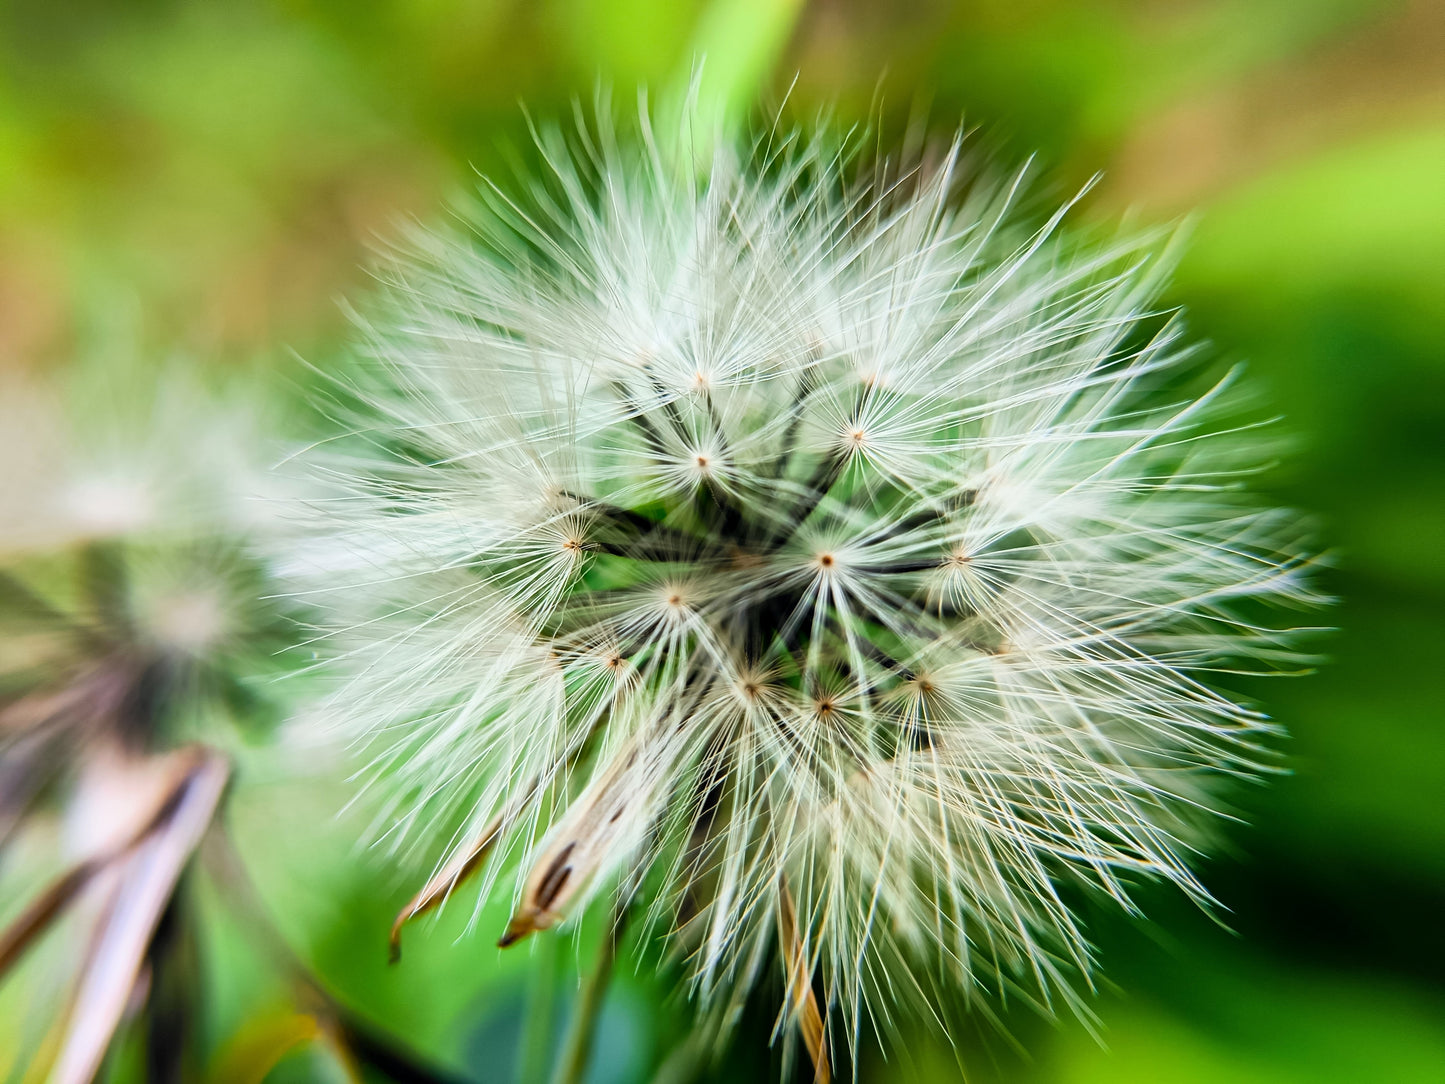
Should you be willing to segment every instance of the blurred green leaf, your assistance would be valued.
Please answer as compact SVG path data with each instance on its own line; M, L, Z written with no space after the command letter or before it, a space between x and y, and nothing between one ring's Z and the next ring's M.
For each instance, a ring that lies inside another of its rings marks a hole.
M1047 1080L1061 1084L1355 1084L1365 1081L1399 1084L1436 1084L1445 1061L1445 1033L1439 1004L1417 994L1372 983L1248 971L1235 975L1180 973L1180 982L1207 984L1212 1003L1223 1008L1222 1019L1195 1020L1146 1003L1133 1003L1107 1011L1102 1047L1075 1031L1049 1055Z
M692 55L685 59L686 68L675 77L673 92L676 96L697 74L698 116L706 123L711 116L726 124L737 124L756 101L788 39L803 5L801 0L710 0L699 20L692 40Z

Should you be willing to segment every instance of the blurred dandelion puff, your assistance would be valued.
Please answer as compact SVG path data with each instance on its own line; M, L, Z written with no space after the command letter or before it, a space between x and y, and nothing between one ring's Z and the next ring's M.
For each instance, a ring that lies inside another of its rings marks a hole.
M485 899L510 854L524 864L504 947L579 912L600 892L631 903L650 929L672 930L699 1000L725 1017L770 966L786 988L778 1034L802 1037L819 1073L861 1030L1000 992L1078 1011L1094 961L1073 902L1092 893L1133 911L1133 886L1154 879L1209 900L1190 869L1223 776L1251 776L1268 764L1266 719L1208 684L1211 670L1288 666L1293 650L1267 611L1312 603L1298 517L1256 505L1241 485L1266 457L1258 430L1232 422L1232 379L1199 387L1178 317L1154 306L1171 261L1162 236L1073 241L1059 229L1067 207L1030 226L1022 178L994 175L956 143L909 162L871 161L860 139L776 127L748 146L703 135L682 150L642 119L620 124L604 99L591 122L536 131L540 172L511 188L487 182L464 230L418 234L383 270L383 297L363 322L366 360L339 389L349 436L317 450L311 460L332 490L289 562L308 599L332 612L328 638L342 679L330 710L373 759L377 839L441 851L435 874L397 921L431 909L479 867Z
M81 360L47 380L11 385L0 399L0 454L19 468L0 483L0 980L7 984L6 1059L16 1077L80 1084L102 1077L122 1035L141 1034L149 1079L179 1079L199 1057L206 988L197 959L204 915L188 885L227 848L225 805L235 760L281 711L271 692L294 634L289 611L269 590L257 541L268 519L259 499L275 486L262 391L233 377L214 387L195 364L148 365L109 354ZM233 860L222 871L230 912L254 924L264 916L254 897L236 891L243 867Z

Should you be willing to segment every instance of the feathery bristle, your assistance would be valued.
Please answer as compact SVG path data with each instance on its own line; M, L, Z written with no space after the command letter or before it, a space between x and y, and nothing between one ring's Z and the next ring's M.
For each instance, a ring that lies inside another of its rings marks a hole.
M1251 430L1218 431L1223 390L1167 395L1189 372L1179 321L1150 307L1168 268L1154 237L1087 245L1060 236L1061 212L1035 230L1019 225L1021 178L1002 184L972 169L957 143L929 166L861 168L857 142L777 130L741 153L724 138L695 155L672 153L648 126L620 135L605 118L570 139L551 128L538 134L545 173L519 194L487 186L467 232L425 234L385 272L387 301L367 328L373 367L357 381L356 437L317 457L337 494L318 506L317 545L303 554L310 599L334 610L336 653L348 675L334 711L370 748L385 795L374 823L378 837L450 843L438 866L492 824L525 864L506 944L579 910L596 890L639 894L654 922L676 923L702 999L727 1004L746 990L771 944L801 1012L796 974L812 975L851 1042L864 1018L884 1026L908 999L935 1006L934 988L1020 990L1049 1005L1089 975L1092 954L1061 886L1090 886L1131 909L1131 885L1152 877L1208 899L1188 867L1216 775L1256 771L1264 720L1202 683L1210 668L1289 658L1285 637L1261 624L1256 602L1308 602L1295 517L1255 508L1237 489L1262 452Z

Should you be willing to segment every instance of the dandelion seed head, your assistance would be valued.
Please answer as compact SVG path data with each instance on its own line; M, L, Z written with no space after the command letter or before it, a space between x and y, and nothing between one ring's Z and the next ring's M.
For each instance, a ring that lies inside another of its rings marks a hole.
M1258 608L1309 602L1296 518L1253 505L1237 484L1263 455L1251 431L1222 432L1225 385L1184 393L1192 355L1177 318L1153 307L1164 271L1157 237L1080 241L1018 209L1020 180L991 178L954 145L935 165L866 163L858 143L778 129L741 151L724 139L696 158L668 153L645 117L630 137L604 119L579 134L539 133L545 175L519 187L485 186L469 231L424 235L385 270L386 294L365 326L370 364L355 380L355 437L316 456L337 496L318 505L307 598L331 609L340 686L332 711L375 761L375 837L450 858L485 829L520 866L506 944L577 914L598 891L628 895L683 948L701 1002L735 1006L770 955L814 976L849 1040L911 1001L932 1010L939 990L1006 992L1076 1009L1094 957L1062 887L1079 885L1127 906L1139 880L1164 880L1207 902L1190 868L1218 778L1259 770L1265 724L1209 685L1212 668L1285 661L1291 649ZM482 874L484 897L509 865L499 857Z

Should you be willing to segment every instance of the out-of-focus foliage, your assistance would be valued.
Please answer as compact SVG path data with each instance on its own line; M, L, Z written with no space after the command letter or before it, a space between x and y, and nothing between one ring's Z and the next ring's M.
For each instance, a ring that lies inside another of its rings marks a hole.
M1096 1002L1107 1052L1079 1024L1046 1029L1024 1011L1005 1014L1028 1059L985 1032L958 1036L962 1061L977 1080L1195 1082L1438 1081L1445 1065L1445 751L1438 675L1445 642L1445 142L1445 8L1431 0L904 0L890 5L863 0L377 0L13 0L0 7L0 374L39 377L103 352L120 313L139 313L139 352L269 368L280 382L299 381L291 350L324 368L347 331L337 298L366 290L366 250L472 184L474 168L504 171L527 143L520 98L535 115L558 111L602 77L622 94L686 82L698 51L709 51L720 103L783 98L805 113L829 102L848 121L879 113L892 134L921 112L943 133L961 116L1007 158L1038 151L1060 197L1104 171L1082 214L1097 221L1195 219L1174 295L1225 361L1246 360L1294 447L1262 484L1315 516L1337 555L1326 586L1341 598L1320 675L1248 688L1291 728L1290 776L1241 794L1231 853L1205 871L1233 931L1161 897L1146 928L1096 919L1108 988ZM472 1080L508 1079L546 1062L548 1005L561 1020L596 931L520 956L494 949L507 900L473 918L466 894L408 932L404 962L386 966L389 919L427 874L355 854L343 765L281 729L277 748L240 750L228 817L241 852L285 940L348 1006ZM282 1058L267 1080L347 1079L315 1016L251 948L216 886L199 885L206 1063L218 1079L254 1079L271 1056ZM646 1080L662 1062L680 1072L686 1016L666 982L623 968L608 1002L592 1081ZM864 1080L955 1080L956 1055L921 1037L902 1060L862 1062ZM26 1080L13 1055L33 968L0 990L0 1077ZM766 1015L748 1021L720 1078L770 1071ZM0 868L0 916L25 892ZM133 1041L116 1060L117 1073L139 1075Z

